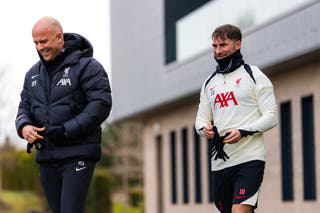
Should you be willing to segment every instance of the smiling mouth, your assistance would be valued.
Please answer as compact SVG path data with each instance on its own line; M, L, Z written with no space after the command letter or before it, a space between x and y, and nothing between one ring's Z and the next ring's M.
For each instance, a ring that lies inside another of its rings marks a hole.
M50 53L46 51L40 53L44 58L49 57L50 57Z
M226 57L227 56L219 56L215 55L216 58L218 59L222 59Z
M49 52L47 51L46 51L39 52L43 55L48 55Z

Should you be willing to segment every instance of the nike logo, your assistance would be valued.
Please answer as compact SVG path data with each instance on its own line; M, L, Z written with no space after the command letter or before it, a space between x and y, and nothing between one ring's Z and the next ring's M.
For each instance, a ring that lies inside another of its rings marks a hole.
M76 170L77 172L82 170L86 168L87 167L79 167L81 168L77 167L76 166Z
M31 79L33 79L39 75L37 74L32 76L31 75Z

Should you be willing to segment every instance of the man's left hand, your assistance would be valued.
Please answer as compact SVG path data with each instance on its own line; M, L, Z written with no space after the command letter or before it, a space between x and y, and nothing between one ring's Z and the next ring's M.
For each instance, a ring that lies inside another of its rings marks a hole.
M231 129L227 130L227 133L231 133L226 137L224 138L223 142L226 143L230 144L237 143L241 138L241 134L239 130L237 129Z

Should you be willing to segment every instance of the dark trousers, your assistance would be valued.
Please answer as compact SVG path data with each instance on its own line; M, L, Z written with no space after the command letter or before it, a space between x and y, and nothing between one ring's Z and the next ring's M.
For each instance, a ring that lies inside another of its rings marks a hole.
M50 207L53 213L83 213L88 190L95 166L95 162L84 160L75 159L63 162L44 164L40 164L40 172L41 182L47 199Z

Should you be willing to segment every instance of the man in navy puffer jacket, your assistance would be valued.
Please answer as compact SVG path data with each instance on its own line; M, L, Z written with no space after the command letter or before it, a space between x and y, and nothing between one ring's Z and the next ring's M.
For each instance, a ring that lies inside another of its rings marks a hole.
M80 35L72 33L64 33L60 24L57 20L51 17L43 17L33 26L32 35L40 60L26 73L16 120L16 127L18 135L27 141L29 150L34 144L37 148L36 159L40 166L41 182L50 206L54 213L70 212L83 212L88 189L96 162L100 159L101 151L101 124L108 116L111 109L111 91L107 74L101 64L93 58L93 49L89 41Z

